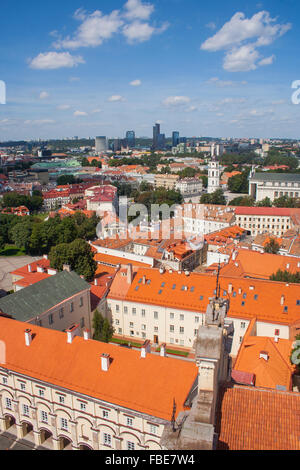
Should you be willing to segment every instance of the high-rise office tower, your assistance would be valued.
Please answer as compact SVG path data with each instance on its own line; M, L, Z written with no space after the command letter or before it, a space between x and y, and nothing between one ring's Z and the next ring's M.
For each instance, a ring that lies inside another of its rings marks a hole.
M172 147L176 147L179 143L179 136L180 136L179 132L175 131L172 134Z
M135 132L133 131L128 131L126 132L126 136L127 146L130 148L134 148L136 144L135 141Z
M153 149L157 149L158 147L158 141L160 133L160 124L156 123L154 127L153 128Z
M96 153L101 153L106 152L108 148L108 144L107 139L105 136L97 136L95 140L95 149Z

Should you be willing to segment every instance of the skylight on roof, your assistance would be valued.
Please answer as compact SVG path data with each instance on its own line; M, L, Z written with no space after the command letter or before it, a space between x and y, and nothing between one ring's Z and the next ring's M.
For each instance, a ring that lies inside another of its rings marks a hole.
M176 284L173 284L172 289L175 290L176 288Z
M162 290L159 290L158 294L160 294L158 295L162 294Z
M139 290L139 286L136 286L135 289L135 291L138 291Z

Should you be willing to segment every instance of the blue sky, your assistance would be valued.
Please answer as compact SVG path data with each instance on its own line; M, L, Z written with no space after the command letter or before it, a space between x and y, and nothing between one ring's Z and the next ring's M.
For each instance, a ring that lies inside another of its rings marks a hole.
M127 130L135 129L137 136L151 136L153 123L159 120L163 132L170 136L172 130L179 130L181 135L227 137L276 137L299 138L299 121L300 105L291 104L292 82L300 79L299 31L300 23L300 9L298 0L276 0L260 2L183 0L71 0L44 2L33 0L28 2L3 0L1 4L0 33L0 79L7 83L7 104L0 106L0 140L21 139L106 135L110 137L123 137Z

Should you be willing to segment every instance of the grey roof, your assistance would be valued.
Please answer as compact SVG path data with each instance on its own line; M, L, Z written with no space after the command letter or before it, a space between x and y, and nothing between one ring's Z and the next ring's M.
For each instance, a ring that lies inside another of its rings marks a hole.
M80 292L90 288L90 285L77 274L73 272L62 271L48 278L5 297L0 299L0 309L4 313L10 315L15 319L21 321L27 321L47 311L66 299L70 298Z
M254 181L256 180L265 182L268 181L274 182L272 181L287 182L300 182L300 173L293 174L291 173L274 173L265 172L261 173L256 173L249 179Z

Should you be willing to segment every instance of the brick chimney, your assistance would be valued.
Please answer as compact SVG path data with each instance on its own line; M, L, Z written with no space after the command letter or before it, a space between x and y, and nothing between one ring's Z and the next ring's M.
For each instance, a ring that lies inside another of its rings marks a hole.
M74 324L66 330L67 336L67 341L70 345L73 341L74 337L78 335L79 333L79 326L78 324Z
M63 267L63 271L71 272L71 266L66 264L64 264Z
M264 351L261 351L260 354L260 356L258 356L266 361L270 360L269 359L269 357L268 352Z
M25 342L26 346L30 346L30 345L32 341L32 331L30 329L26 329L25 332Z
M28 264L28 272L32 273L30 272L32 272L32 268L30 264Z
M102 354L101 357L101 367L102 371L108 372L107 371L109 370L110 362L110 355L108 354Z

